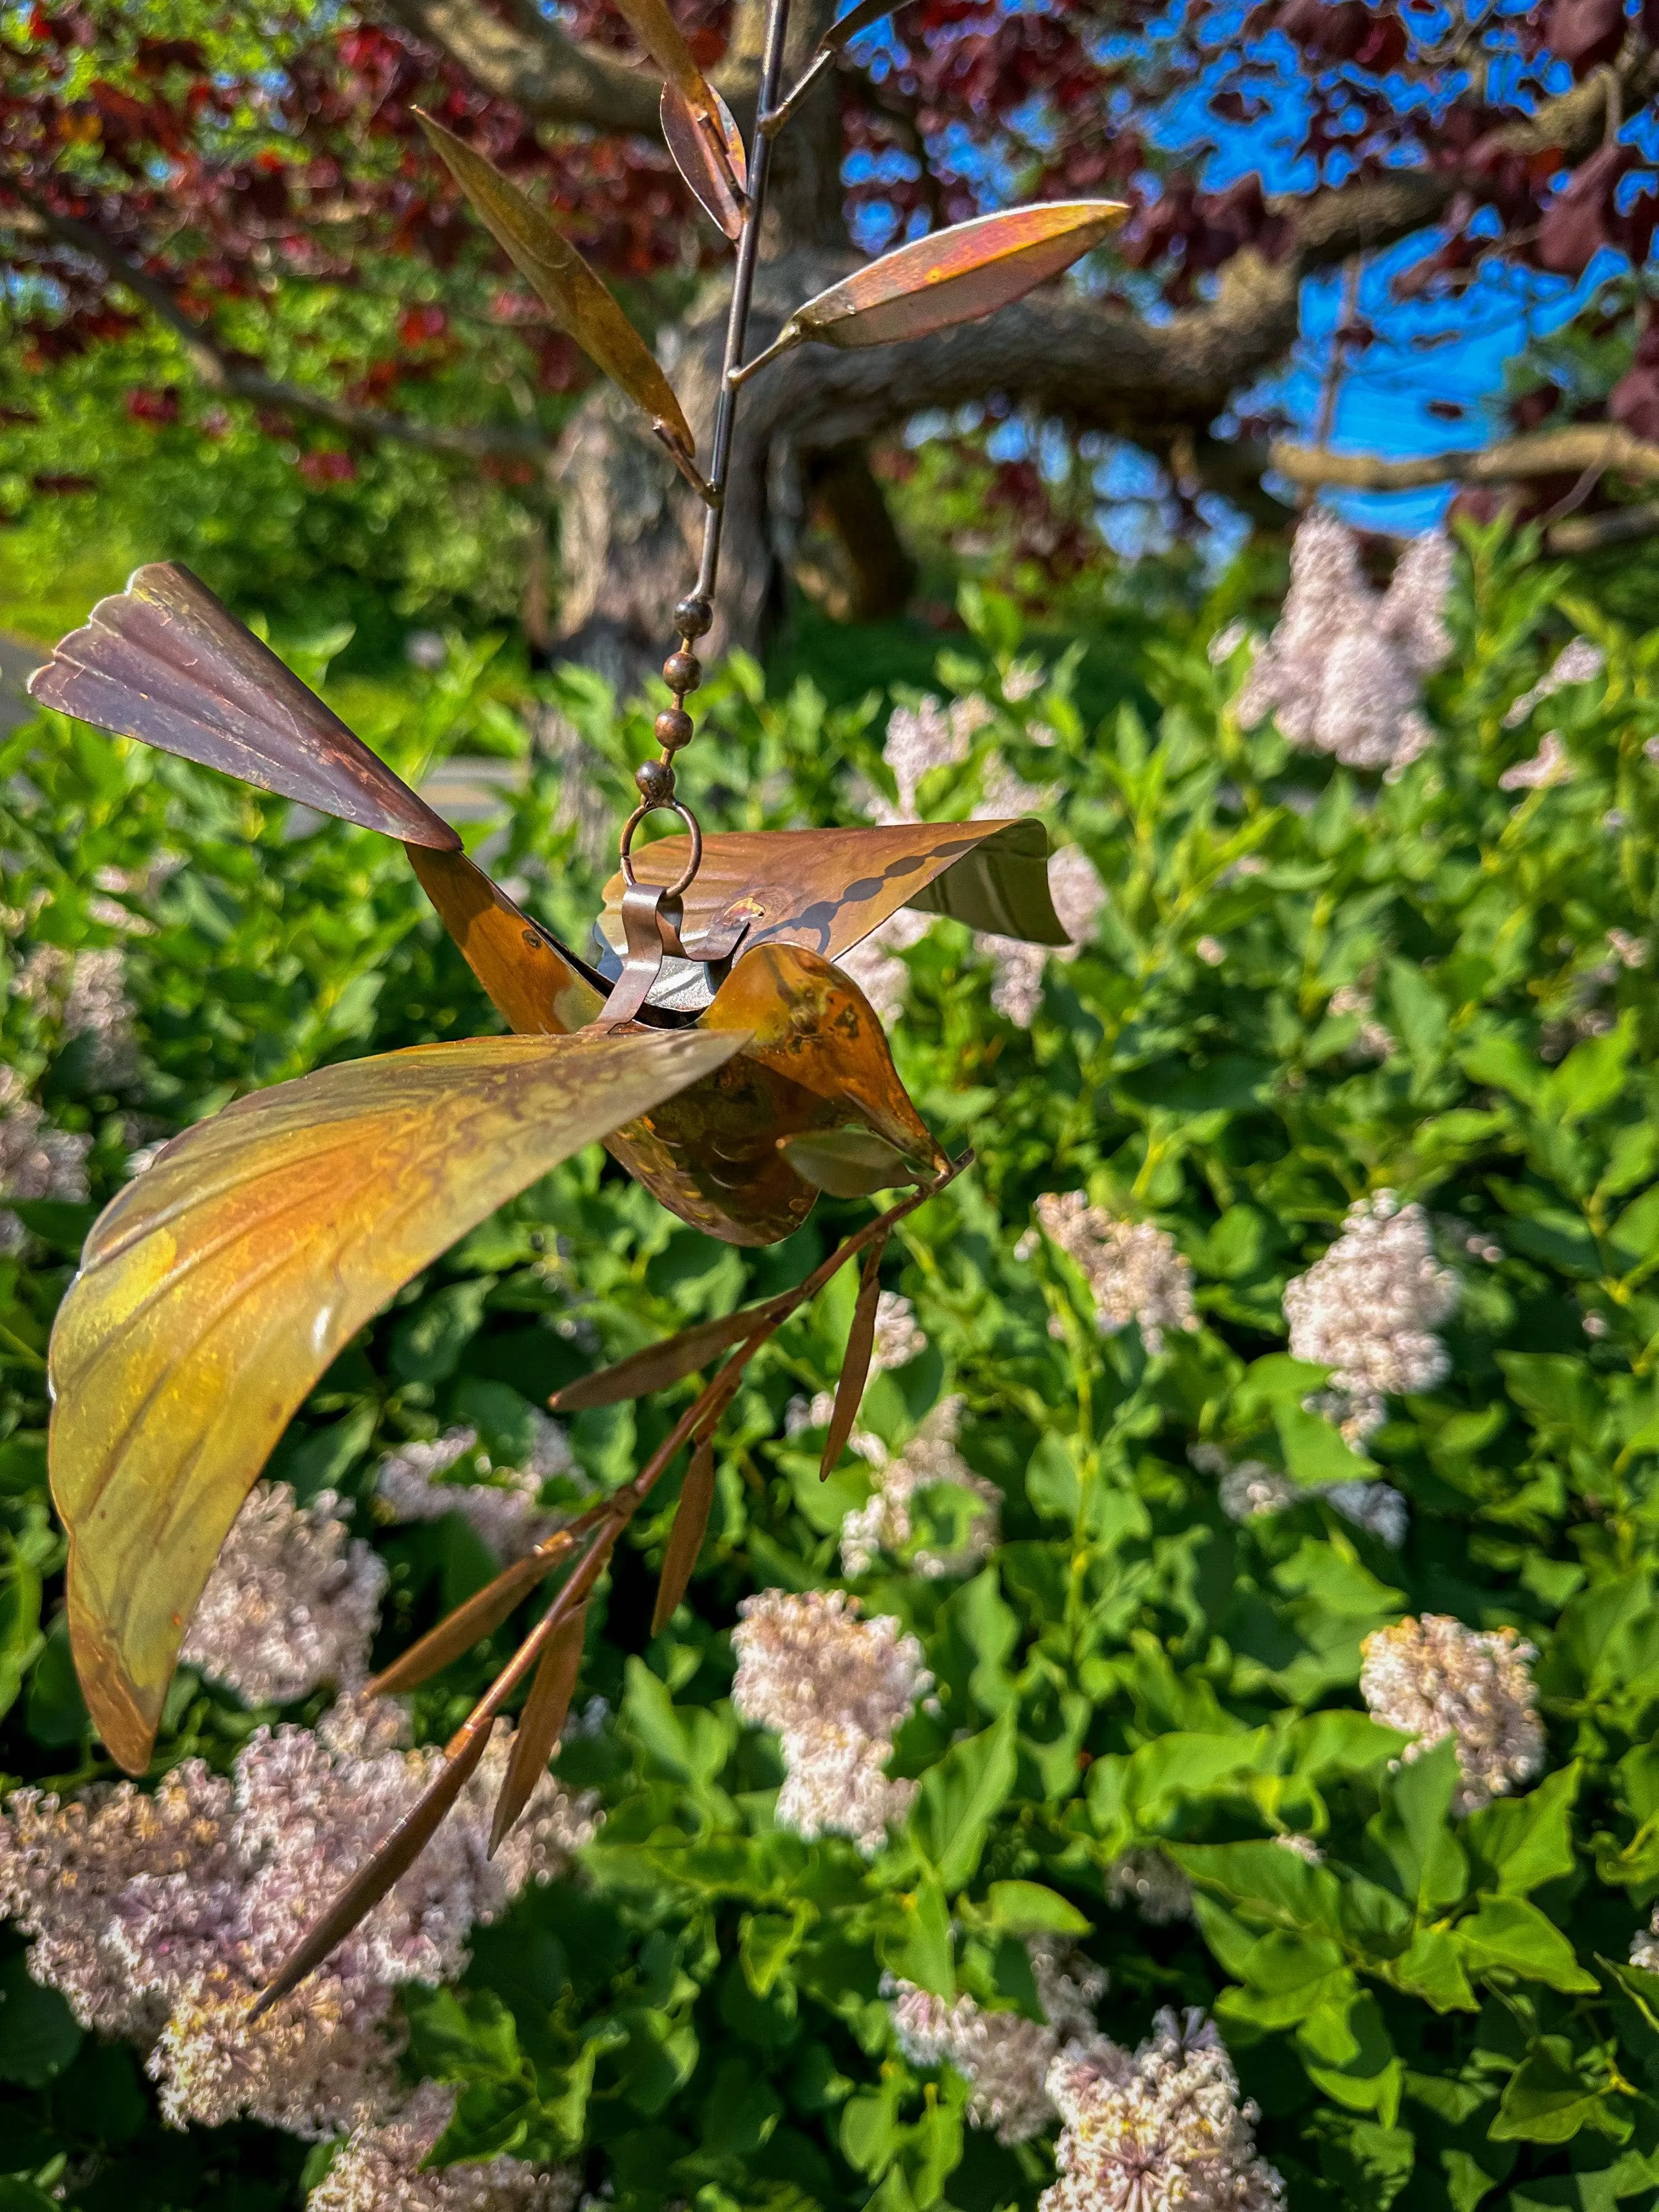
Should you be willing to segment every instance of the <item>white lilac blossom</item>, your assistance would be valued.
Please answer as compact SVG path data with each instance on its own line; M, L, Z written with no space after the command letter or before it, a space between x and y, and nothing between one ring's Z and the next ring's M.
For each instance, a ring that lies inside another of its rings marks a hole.
M1220 667L1251 635L1248 624L1241 618L1235 618L1212 636L1206 646L1206 656L1212 666Z
M21 1086L13 1071L0 1066L0 1255L21 1249L27 1235L16 1217L7 1209L7 1200L55 1200L84 1203L88 1194L85 1163L93 1142L91 1136L52 1128L38 1104L21 1095Z
M1449 542L1440 532L1418 538L1402 552L1386 593L1377 594L1362 574L1357 538L1346 524L1328 510L1314 509L1298 528L1291 553L1290 585L1279 626L1257 653L1238 697L1238 719L1248 728L1273 714L1285 738L1299 748L1329 754L1348 766L1399 773L1433 742L1433 732L1419 712L1423 682L1449 656L1451 641L1442 617L1454 557Z
M879 822L894 823L916 820L920 784L935 769L960 764L968 758L975 735L994 718L994 708L981 696L974 694L953 701L945 709L933 696L925 696L916 709L897 707L890 715L884 743L884 757L898 788L896 806L882 798L873 809Z
M249 2002L337 1889L341 1879L407 1811L431 1778L441 1752L402 1748L403 1714L386 1704L343 1702L315 1731L291 1726L256 1730L225 1778L188 1760L148 1795L128 1783L99 1786L69 1802L28 1789L15 1794L0 1824L0 1910L33 1944L27 1961L34 1978L61 1991L82 2026L142 2044L168 2122L216 2126L242 2114L303 2136L323 2137L390 2112L397 2100L394 1991L400 1983L447 1981L464 1967L470 1928L498 1917L527 1881L558 1872L596 1829L592 1802L570 1798L550 1776L538 1784L522 1820L492 1861L487 1854L492 1806L504 1776L513 1731L502 1728L422 1857L313 1976L256 2021Z
M1049 2072L1047 2092L1065 2122L1054 2151L1058 2178L1039 2199L1039 2212L1273 2212L1285 2201L1283 2179L1256 2152L1253 2130L1259 2112L1252 2101L1240 2102L1237 2075L1215 2031L1191 2015L1182 2023L1168 2009L1156 2015L1153 2035L1133 2055L1110 2043L1070 2048L1058 2056Z
M929 1580L969 1572L994 1550L1000 1539L1000 1491L971 1469L957 1448L963 1401L953 1395L934 1405L901 1453L890 1455L879 1438L864 1432L855 1441L860 1454L874 1468L878 1488L865 1505L851 1510L843 1518L840 1537L842 1573L853 1577L869 1572L878 1553L900 1554L915 1534L910 1503L918 1492L937 1485L961 1490L975 1500L975 1510L960 1547L943 1554L921 1548L915 1555L915 1571Z
M927 1349L928 1339L917 1321L911 1301L901 1294L884 1291L879 1293L869 1364L870 1376L905 1365ZM835 1393L825 1390L815 1393L811 1400L798 1396L791 1401L786 1413L786 1431L792 1438L808 1429L826 1427L832 1416ZM867 1431L855 1430L849 1438L849 1449L873 1462L885 1458L885 1447Z
M1097 1325L1103 1334L1115 1334L1133 1321L1138 1324L1148 1353L1162 1352L1167 1329L1195 1330L1199 1325L1193 1304L1193 1270L1169 1233L1149 1224L1125 1221L1090 1203L1083 1192L1041 1195L1034 1207L1041 1229L1079 1267L1095 1299Z
M975 940L979 949L991 956L996 969L990 994L994 1008L1021 1028L1030 1028L1041 1003L1043 974L1049 957L1069 963L1091 939L1105 899L1105 887L1084 848L1072 844L1054 853L1048 864L1049 890L1055 914L1072 942L1061 947L1050 947L989 933L980 933Z
M1471 1631L1451 1616L1426 1614L1371 1633L1362 1643L1361 1692L1373 1717L1417 1739L1403 1753L1408 1762L1449 1735L1454 1740L1462 1782L1455 1808L1465 1812L1479 1808L1540 1771L1546 1746L1528 1666L1536 1652L1511 1626L1491 1632Z
M1631 1964L1650 1972L1659 1972L1659 1905L1656 1905L1648 1929L1638 1930L1632 1937L1629 1954Z
M211 1573L182 1647L181 1660L234 1690L250 1705L292 1704L326 1681L350 1690L362 1681L388 1573L370 1545L349 1536L336 1493L327 1490L301 1509L289 1484L260 1482L244 1503Z
M402 2109L385 2122L359 2125L337 2153L326 2175L307 2197L307 2212L574 2212L582 2191L577 2169L567 2165L544 2170L507 2154L422 2171L422 2161L441 2137L453 2113L457 2092L448 2086L429 2081L422 2083Z
M909 983L909 969L900 955L914 947L927 934L934 917L902 907L890 915L851 951L838 957L836 965L857 984L884 1024L892 1019L902 1008Z
M1593 680L1601 673L1606 660L1602 650L1584 636L1577 635L1562 650L1547 672L1514 702L1503 717L1505 728L1519 727L1534 707L1565 687Z
M1292 1832L1280 1832L1273 1838L1275 1844L1294 1854L1310 1865L1323 1864L1324 1853L1312 1838L1305 1834Z
M1574 767L1559 731L1551 730L1542 737L1536 755L1504 770L1498 778L1499 789L1507 790L1548 788L1572 780Z
M1332 994L1327 1011L1333 1018L1356 1015L1361 1017L1361 1024L1352 1051L1356 1058L1382 1061L1390 1058L1396 1047L1392 1033L1373 1017L1374 1000L1370 990L1361 983L1340 986Z
M1152 1924L1162 1924L1192 1917L1193 1893L1188 1878L1162 1850L1154 1846L1139 1846L1124 1852L1106 1869L1105 1883L1108 1898L1115 1906L1131 1905L1143 1920Z
M1010 2146L1028 2141L1052 2124L1056 2113L1044 2086L1049 2069L1063 2046L1097 2037L1094 2008L1107 1988L1107 1974L1075 1948L1034 1938L1027 1944L1043 2020L1033 2020L1014 2011L987 2011L964 1993L949 2003L901 1978L884 1983L899 2045L912 2065L930 2069L947 2062L973 2086L969 2117L971 2126L994 2130L999 2142Z
M1206 933L1195 941L1194 950L1198 957L1205 964L1214 967L1222 964L1227 956L1224 942Z
M477 1431L469 1426L451 1428L437 1439L408 1443L382 1461L375 1476L376 1493L395 1522L433 1521L453 1511L466 1520L489 1548L504 1563L524 1556L560 1524L561 1516L541 1510L538 1501L544 1482L555 1476L573 1474L576 1467L562 1428L535 1408L532 1448L522 1468L498 1468L481 1452L476 1462L477 1479L464 1482L443 1480L448 1471L478 1448Z
M1646 963L1650 949L1649 941L1614 927L1607 932L1607 943L1622 965L1628 969L1638 968Z
M57 946L38 946L23 963L12 986L16 996L38 1008L57 1025L65 1043L84 1036L89 1040L88 1070L95 1080L117 1089L130 1086L138 1073L137 1042L133 1029L133 1008L125 981L123 952L117 947L82 951L73 955Z
M916 1319L913 1302L901 1294L884 1291L878 1294L870 1366L872 1374L900 1368L921 1354L927 1347L928 1339Z
M884 1772L897 1729L932 1685L918 1643L890 1615L863 1620L858 1601L840 1591L789 1594L774 1589L742 1601L732 1641L738 1663L731 1694L733 1709L744 1721L779 1731L787 1773L775 1813L779 1825L809 1838L828 1832L849 1836L867 1856L881 1848L889 1825L903 1820L915 1792L915 1782L889 1778Z
M1403 1545L1409 1526L1409 1508L1404 1496L1386 1483L1358 1480L1306 1486L1256 1460L1247 1460L1233 1466L1217 1447L1201 1443L1190 1446L1188 1457L1195 1468L1218 1476L1218 1496L1223 1512L1236 1523L1273 1515L1314 1497L1325 1499L1342 1516L1396 1550Z
M1436 1262L1423 1209L1414 1203L1401 1206L1392 1193L1383 1189L1349 1207L1341 1235L1306 1273L1287 1283L1283 1300L1292 1357L1332 1368L1329 1402L1321 1407L1336 1418L1346 1439L1357 1444L1383 1424L1387 1396L1432 1389L1449 1373L1449 1355L1434 1330L1455 1311L1462 1287L1455 1273Z

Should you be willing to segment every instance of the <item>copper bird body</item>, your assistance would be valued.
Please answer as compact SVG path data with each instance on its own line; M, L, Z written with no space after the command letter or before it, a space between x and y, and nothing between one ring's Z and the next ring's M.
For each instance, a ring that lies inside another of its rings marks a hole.
M52 1486L69 1535L68 1612L75 1658L94 1725L122 1766L146 1771L185 1627L234 1517L288 1423L354 1334L459 1237L578 1149L596 1140L682 1220L736 1245L774 1243L799 1228L819 1196L902 1193L793 1288L573 1386L568 1403L599 1405L709 1375L647 1464L432 1629L373 1686L386 1694L413 1686L492 1635L550 1577L557 1593L453 1737L426 1794L356 1871L267 1988L262 2004L303 1978L416 1858L477 1766L497 1715L523 1689L530 1701L493 1826L492 1850L519 1815L562 1726L579 1675L585 1607L627 1523L684 1449L693 1457L657 1593L659 1626L685 1596L714 1495L714 1432L753 1358L838 1269L861 1254L864 1271L824 1471L850 1430L868 1364L883 1254L895 1226L969 1164L946 1158L905 1092L876 1012L838 962L902 906L1048 945L1066 942L1048 894L1045 832L1029 820L704 836L675 793L674 758L695 732L684 702L702 681L695 647L712 623L734 414L743 381L789 343L882 343L993 311L1099 242L1120 212L1105 202L1012 210L902 247L799 308L768 354L744 358L772 142L855 30L880 12L860 0L786 97L781 79L787 0L770 0L751 148L698 69L664 0L618 0L662 76L665 136L686 180L738 249L724 368L702 474L690 423L651 350L552 219L462 139L424 117L427 136L493 237L565 330L645 414L706 509L699 574L672 613L679 643L663 667L675 704L656 718L661 757L644 763L591 961L528 915L464 853L457 833L182 567L143 567L30 679L41 702L404 843L421 885L511 1034L416 1048L330 1067L243 1099L174 1139L95 1222L50 1340ZM634 852L640 823L667 807L684 832Z

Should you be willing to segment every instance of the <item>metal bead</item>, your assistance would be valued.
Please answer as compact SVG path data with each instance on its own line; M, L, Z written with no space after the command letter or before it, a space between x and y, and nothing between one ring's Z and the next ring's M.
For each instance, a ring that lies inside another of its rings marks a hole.
M675 606L673 617L674 628L688 638L701 637L712 627L713 609L709 599L693 593L683 599Z
M659 760L647 760L636 769L634 780L643 800L647 805L661 805L672 799L676 783L672 764Z
M702 680L702 665L693 653L679 651L670 655L663 665L663 676L670 689L678 695L683 696L696 690Z
M693 718L682 708L676 708L664 710L656 716L654 726L656 739L666 750L675 750L689 744L694 733Z

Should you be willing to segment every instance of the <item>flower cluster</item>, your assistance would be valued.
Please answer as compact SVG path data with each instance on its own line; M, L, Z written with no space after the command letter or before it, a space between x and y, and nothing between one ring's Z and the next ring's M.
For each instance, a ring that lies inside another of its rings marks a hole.
M556 1871L595 1831L594 1808L546 1777L495 1859L486 1856L493 1801L504 1777L512 1731L502 1729L425 1853L315 1974L264 2016L250 2019L249 2002L336 1891L342 1878L405 1813L433 1776L440 1753L402 1747L403 1715L386 1705L337 1705L317 1732L290 1726L255 1731L227 1778L187 1760L148 1796L125 1783L64 1802L29 1789L15 1794L0 1826L0 1911L32 1940L31 1973L62 1992L83 2026L145 2044L165 2116L175 2124L221 2125L242 2113L302 2136L323 2136L388 2112L396 2100L394 1992L399 1983L450 1979L465 1964L469 1929L499 1916L527 1880Z
M349 1689L362 1682L387 1577L385 1565L368 1543L349 1538L335 1492L325 1491L303 1509L287 1484L260 1482L242 1507L204 1589L181 1651L182 1661L233 1689L250 1705L289 1704L328 1681Z
M1271 2212L1285 2202L1282 2177L1256 2153L1253 2129L1258 2112L1253 2102L1240 2103L1237 2075L1213 2028L1192 2014L1182 2023L1167 2009L1156 2016L1153 2035L1133 2055L1109 2043L1073 2047L1061 2053L1049 2071L1047 2092L1065 2122L1054 2151L1058 2178L1039 2199L1039 2212Z
M1449 1372L1449 1355L1434 1331L1455 1309L1461 1288L1456 1274L1435 1261L1426 1218L1419 1205L1401 1206L1385 1189L1349 1208L1342 1233L1310 1271L1287 1284L1283 1300L1293 1357L1332 1368L1333 1413L1349 1442L1360 1443L1386 1419L1386 1396L1432 1389Z
M1311 1498L1322 1498L1346 1518L1395 1550L1403 1547L1409 1527L1409 1509L1406 1498L1390 1485L1358 1480L1316 1485L1303 1484L1259 1461L1246 1460L1233 1466L1214 1445L1194 1444L1188 1454L1194 1467L1218 1476L1218 1496L1223 1512L1236 1522L1273 1515Z
M976 2128L994 2130L1000 2142L1011 2145L1028 2141L1052 2123L1055 2112L1045 2085L1049 2069L1065 2045L1097 2036L1094 2008L1107 1987L1107 1974L1074 1948L1035 1939L1027 1945L1043 2019L1038 2021L1014 2011L986 2011L965 1993L949 2002L899 1978L884 1984L899 2045L911 2064L926 2069L948 2061L973 2087L969 2120Z
M1456 1802L1459 1811L1476 1810L1540 1770L1546 1745L1528 1668L1536 1652L1511 1626L1492 1632L1473 1632L1449 1615L1425 1614L1370 1633L1362 1644L1361 1692L1374 1718L1418 1739L1403 1754L1408 1762L1449 1735L1454 1740L1462 1783Z
M579 2173L570 2166L543 2171L510 2155L422 2171L422 2162L448 2124L456 2102L453 2089L434 2082L422 2083L401 2111L386 2123L359 2125L336 2154L327 2173L307 2198L307 2212L574 2212L581 2193Z
M477 1432L471 1427L453 1427L434 1441L410 1443L382 1461L376 1474L376 1492L395 1522L432 1521L454 1511L466 1520L490 1551L504 1563L524 1556L560 1523L560 1516L541 1511L539 1502L543 1484L551 1477L573 1475L576 1468L562 1428L537 1409L532 1454L523 1468L495 1468L485 1454L478 1453L474 1465L480 1480L465 1482L443 1480L450 1469L478 1449Z
M1593 680L1602 672L1606 658L1601 649L1583 635L1577 635L1564 647L1547 672L1516 700L1503 717L1505 728L1519 727L1534 707L1565 687Z
M1157 1846L1139 1846L1122 1853L1105 1871L1107 1893L1114 1905L1130 1905L1149 1924L1163 1924L1192 1917L1193 1890L1187 1875Z
M881 798L872 809L878 822L895 823L916 820L921 783L933 770L966 761L976 733L994 718L994 708L980 695L970 694L942 708L934 696L925 696L915 709L899 707L890 715L884 743L884 757L895 779L897 791L896 806Z
M89 1195L85 1164L93 1139L88 1135L59 1131L47 1124L42 1109L32 1100L14 1095L18 1088L9 1070L0 1068L0 1256L21 1248L26 1239L21 1223L6 1207L6 1201L52 1199L81 1203Z
M1071 961L1091 938L1105 899L1105 889L1097 870L1081 847L1070 844L1055 852L1048 864L1048 884L1055 914L1073 943L1059 949L988 933L976 937L977 946L992 957L996 969L990 995L994 1008L1019 1027L1029 1029L1040 1006L1044 971L1049 957Z
M964 1492L975 1501L976 1509L961 1544L946 1553L919 1549L913 1561L916 1571L930 1580L968 1572L994 1549L1000 1539L1000 1491L970 1468L956 1446L964 1401L952 1395L933 1407L901 1453L890 1455L878 1437L861 1431L854 1439L855 1448L874 1468L878 1486L868 1502L844 1516L841 1533L842 1571L850 1577L869 1572L878 1553L900 1554L914 1534L911 1502L918 1492L939 1485Z
M1111 1334L1136 1322L1149 1354L1162 1352L1166 1329L1195 1330L1199 1325L1193 1304L1193 1270L1169 1233L1150 1224L1127 1222L1090 1203L1081 1190L1040 1196L1034 1208L1042 1231L1079 1267L1095 1299L1097 1324L1103 1334Z
M857 1600L838 1590L790 1594L772 1589L743 1601L732 1642L738 1662L731 1695L734 1709L742 1719L780 1732L787 1774L775 1814L779 1825L810 1838L826 1832L849 1835L868 1856L882 1846L889 1825L903 1820L915 1791L914 1782L889 1778L884 1772L897 1729L932 1685L918 1641L889 1615L864 1620Z
M1500 790L1549 788L1572 780L1575 767L1559 732L1552 730L1542 736L1536 755L1504 770L1498 778Z
M1347 766L1399 773L1433 742L1433 732L1419 711L1423 682L1448 658L1452 644L1442 615L1451 575L1452 548L1445 535L1435 532L1414 540L1401 555L1386 593L1378 594L1363 576L1356 535L1334 514L1315 508L1298 528L1291 553L1290 586L1279 625L1255 659L1237 701L1238 719L1248 728L1273 714L1284 737L1296 746L1331 755Z
M134 1009L125 985L123 953L118 947L84 950L73 955L55 945L37 947L21 964L14 988L18 997L37 1007L57 1028L65 1044L83 1037L88 1041L88 1072L95 1082L117 1090L130 1087L138 1074L137 1043L133 1026Z

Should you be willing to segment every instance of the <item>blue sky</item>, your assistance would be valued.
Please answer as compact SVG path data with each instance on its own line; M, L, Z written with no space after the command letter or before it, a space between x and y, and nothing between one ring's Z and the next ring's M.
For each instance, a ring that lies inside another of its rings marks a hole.
M1524 270L1498 266L1482 273L1461 297L1437 301L1394 300L1393 280L1434 242L1425 236L1375 258L1362 272L1358 308L1377 340L1345 365L1338 391L1331 445L1395 457L1483 445L1498 430L1506 362L1563 322L1620 264L1606 253L1577 285ZM1254 170L1271 193L1307 191L1318 180L1302 149L1309 91L1298 55L1277 33L1251 46L1251 63L1268 105L1258 120L1243 126L1218 122L1206 103L1237 57L1243 8L1225 6L1210 9L1206 36L1217 64L1155 120L1152 134L1171 151L1191 148L1207 187L1218 190ZM1300 340L1290 364L1252 396L1277 403L1306 435L1313 434L1344 282L1335 271L1305 286ZM1108 538L1127 552L1158 532L1152 495L1157 477L1131 449L1104 454L1096 476ZM1444 487L1393 495L1327 494L1350 519L1390 532L1414 532L1433 525L1452 495ZM991 439L993 451L1011 459L1030 447L1024 425L1000 424ZM878 251L894 241L872 208L861 243ZM985 161L965 143L951 143L950 156L969 171ZM1462 419L1448 421L1430 411L1431 403L1449 401L1463 408ZM1547 91L1565 88L1569 72L1557 66L1544 80ZM1651 124L1639 118L1626 133L1648 144ZM985 170L988 197L1001 197L1004 180ZM917 438L945 427L937 417L914 426ZM890 36L885 27L871 35L872 59ZM1513 64L1495 57L1492 73L1499 79ZM1013 0L1013 4L1043 7L1053 0ZM1216 550L1225 552L1224 527Z

